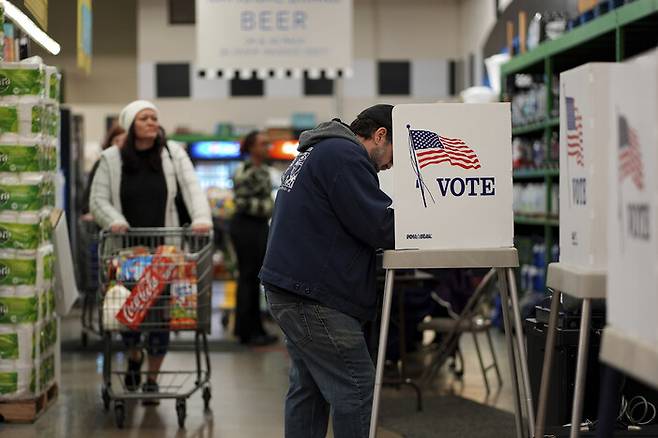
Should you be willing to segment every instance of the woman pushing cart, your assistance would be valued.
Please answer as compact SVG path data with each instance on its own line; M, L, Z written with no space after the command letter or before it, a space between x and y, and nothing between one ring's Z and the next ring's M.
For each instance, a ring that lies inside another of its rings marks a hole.
M212 224L209 205L199 184L191 162L185 151L175 144L168 144L158 121L158 110L151 102L141 100L130 103L120 112L119 123L128 132L123 147L112 146L103 152L91 189L90 210L98 225L109 232L102 234L99 246L101 299L102 327L107 344L105 366L107 372L103 395L107 407L114 398L117 422L121 426L123 403L111 386L110 329L119 331L128 350L127 370L121 372L122 384L126 391L126 398L138 398L151 405L161 398L174 398L159 385L160 370L169 344L172 304L177 302L179 291L174 290L172 281L195 283L196 293L188 296L196 296L197 304L210 297L211 277L205 278L205 259L210 260L211 242L209 235ZM144 274L157 276L156 289L145 302L135 299L147 294L142 288ZM207 321L197 320L195 327L174 325L172 329L193 329L205 343L205 331L200 326ZM177 405L180 420L184 404L179 397ZM136 311L139 315L139 324L128 320ZM118 313L123 315L125 321L116 326ZM124 289L109 290L115 282ZM172 230L182 225L189 226L189 230ZM146 357L147 371L141 372ZM130 295L125 297L125 291L130 289ZM124 300L116 303L118 295Z

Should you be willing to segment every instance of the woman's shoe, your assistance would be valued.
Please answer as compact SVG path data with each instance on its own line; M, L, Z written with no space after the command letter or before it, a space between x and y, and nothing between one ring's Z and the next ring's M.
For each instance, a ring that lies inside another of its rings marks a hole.
M141 357L139 361L135 361L128 357L128 362L126 374L124 380L127 391L136 391L139 387L141 383L141 368L144 361L144 354L145 353L141 352Z
M142 388L142 393L148 394L159 393L159 386L157 382L150 379L147 379ZM144 399L142 403L145 406L150 406L159 405L160 401L157 399Z

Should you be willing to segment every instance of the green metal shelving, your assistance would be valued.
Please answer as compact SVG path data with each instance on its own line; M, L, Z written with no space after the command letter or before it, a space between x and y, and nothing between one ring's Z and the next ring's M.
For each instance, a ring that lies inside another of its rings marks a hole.
M558 102L553 102L552 83L554 75L588 62L605 61L622 61L628 57L658 44L658 0L636 0L630 3L608 12L567 32L557 39L544 42L534 49L524 54L516 56L501 67L502 95L506 97L509 78L516 73L542 73L545 79L547 94L547 114L552 114L554 106ZM546 185L546 212L552 212L552 192L559 188L559 169L550 167L545 169L524 169L516 170L513 175L515 181L531 180L543 180ZM557 235L559 220L553 218L521 215L515 215L515 224L544 227L543 235L547 250L549 252ZM518 136L543 134L548 149L554 130L559 127L559 118L553 117L542 122L512 128L512 135ZM546 149L545 154L556 168L560 157L551 157Z
M513 172L513 178L516 180L524 180L537 179L549 177L555 177L559 176L559 168L534 168L532 169L518 169Z
M559 226L559 220L555 218L544 217L540 216L531 216L519 214L514 217L515 223L519 225L527 225L544 226L555 227Z

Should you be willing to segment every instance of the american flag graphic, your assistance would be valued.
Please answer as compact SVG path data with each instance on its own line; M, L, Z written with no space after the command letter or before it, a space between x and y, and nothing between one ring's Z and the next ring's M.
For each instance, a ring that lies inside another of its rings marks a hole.
M438 164L446 162L452 166L456 166L466 169L479 169L481 166L478 158L475 152L461 139L444 137L430 131L424 130L416 130L410 129L410 140L418 161L418 165L420 169L433 164Z
M629 126L627 119L623 116L618 116L619 136L619 179L620 183L629 177L638 189L643 189L644 185L643 168L641 151L636 131Z
M580 115L576 106L574 98L570 97L566 97L567 132L567 146L568 156L575 157L576 162L579 166L584 167L584 158L582 124L582 116Z

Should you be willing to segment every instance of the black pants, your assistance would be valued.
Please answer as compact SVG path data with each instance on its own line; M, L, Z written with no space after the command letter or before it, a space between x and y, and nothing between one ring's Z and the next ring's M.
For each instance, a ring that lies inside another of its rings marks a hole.
M243 342L248 342L254 337L266 334L262 325L260 307L260 282L258 275L264 260L269 228L267 220L244 215L236 214L231 222L230 234L237 256L239 275L237 293L235 334Z

